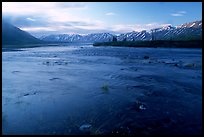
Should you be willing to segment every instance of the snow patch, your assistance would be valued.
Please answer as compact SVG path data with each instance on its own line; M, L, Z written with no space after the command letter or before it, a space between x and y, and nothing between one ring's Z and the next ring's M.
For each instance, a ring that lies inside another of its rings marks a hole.
M196 24L194 22L190 27L192 27Z

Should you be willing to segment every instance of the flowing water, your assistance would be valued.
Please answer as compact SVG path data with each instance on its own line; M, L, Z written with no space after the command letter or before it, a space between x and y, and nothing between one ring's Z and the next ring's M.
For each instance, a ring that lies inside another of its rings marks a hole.
M202 49L196 49L158 48L139 48L117 47L94 47L90 44L82 44L60 44L57 46L32 48L2 52L2 124L3 134L97 134L122 134L126 135L133 134L139 135L154 134L202 134Z

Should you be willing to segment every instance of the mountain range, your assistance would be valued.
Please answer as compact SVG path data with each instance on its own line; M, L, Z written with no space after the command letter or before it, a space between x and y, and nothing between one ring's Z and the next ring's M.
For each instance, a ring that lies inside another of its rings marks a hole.
M115 38L119 41L136 41L140 40L144 41L155 40L202 40L202 20L183 24L175 27L170 25L165 27L153 29L150 31L146 31L146 30L138 32L134 31L128 33L124 33L119 35L116 35L108 33L95 33L83 35L77 34L63 34L53 35L43 36L38 39L33 36L27 32L24 31L4 21L2 21L2 47L19 47L19 45L34 44L39 44L57 42L105 42L112 41L114 37Z
M112 41L113 37L116 37L118 41L125 41L123 40L130 41L134 41L143 40L141 41L148 40L175 40L201 40L202 38L202 20L200 21L196 21L188 23L183 24L179 26L171 26L171 25L160 28L156 28L151 30L152 31L146 31L146 30L138 32L137 31L133 31L128 33L124 33L119 35L116 35L108 33L96 33L84 35L76 34L63 34L53 35L43 36L38 39L40 39L44 41L55 42L103 42Z

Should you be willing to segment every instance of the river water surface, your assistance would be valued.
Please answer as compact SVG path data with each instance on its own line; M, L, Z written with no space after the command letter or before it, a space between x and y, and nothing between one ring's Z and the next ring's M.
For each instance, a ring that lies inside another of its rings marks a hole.
M8 51L2 52L2 118L3 134L88 134L134 134L138 135L155 134L202 134L202 49L196 49L156 48L139 48L117 47L94 47L88 44L61 44L57 46L22 49L18 51Z

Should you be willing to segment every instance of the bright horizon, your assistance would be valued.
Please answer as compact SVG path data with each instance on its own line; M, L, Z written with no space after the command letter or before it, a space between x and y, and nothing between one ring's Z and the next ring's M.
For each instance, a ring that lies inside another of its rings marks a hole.
M96 33L107 32L115 34L126 33L126 32L148 30L155 28L162 27L169 25L176 26L181 24L198 20L202 20L202 2L2 2L2 13L3 19L20 28L28 32L37 37L44 35L57 34L81 34Z

